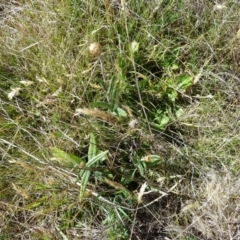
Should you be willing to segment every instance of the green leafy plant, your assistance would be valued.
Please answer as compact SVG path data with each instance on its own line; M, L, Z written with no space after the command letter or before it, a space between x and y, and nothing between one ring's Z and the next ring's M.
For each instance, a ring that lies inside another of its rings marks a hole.
M173 103L175 103L176 100L180 93L185 93L185 92L193 83L193 77L186 74L181 74L181 75L169 78L167 80L165 83L165 89L163 93L162 94L163 96L167 96L169 101Z
M90 142L88 152L88 160L85 166L88 169L95 166L98 166L100 162L103 162L106 158L107 153L108 155L108 151L100 152L98 151L95 137L93 133L91 133L90 136ZM81 181L80 196L79 194L80 199L82 199L84 195L86 188L88 182L90 177L91 171L89 170L82 169L79 174L79 179L80 177Z
M140 158L136 155L133 162L135 166L138 170L141 176L144 177L146 176L146 171L152 167L157 165L158 164L162 162L162 159L157 155L147 155L141 158Z
M80 158L75 155L70 153L66 153L66 152L56 147L50 147L50 150L54 158L56 158L56 160L60 160L63 163L70 164L74 164L74 165L82 163L84 163L84 160Z
M152 126L160 130L163 130L170 122L175 120L175 119L180 117L183 113L183 109L181 107L180 103L178 103L178 97L185 93L188 88L192 86L193 82L193 77L189 75L185 74L169 78L165 81L163 86L162 87L163 91L161 93L160 97L165 100L165 107L161 109L161 108L157 109L154 113L154 117L153 121Z
M106 90L106 97L107 102L103 101L100 101L91 103L91 106L103 108L109 111L115 115L122 117L126 117L127 115L126 111L122 108L119 105L119 100L121 93L121 89L120 82L117 80L116 80L114 76L113 76L110 81L109 85L106 89L104 82L104 87Z
M103 151L103 152L98 150L96 141L95 137L93 133L91 133L90 136L90 140L88 152L88 158L87 162L73 154L69 154L62 150L58 148L54 147L50 147L51 152L54 157L62 162L66 164L72 164L81 166L82 169L80 171L78 177L75 181L81 181L80 195L80 200L83 197L90 177L91 171L88 169L99 166L99 163L102 163L106 158L107 153L108 155L108 151Z

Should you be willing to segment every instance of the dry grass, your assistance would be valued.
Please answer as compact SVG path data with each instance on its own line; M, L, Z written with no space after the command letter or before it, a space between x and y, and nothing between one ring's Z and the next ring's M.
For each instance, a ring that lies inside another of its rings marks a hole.
M188 230L195 232L196 231L201 234L202 238L211 239L238 239L240 235L239 228L239 221L238 217L239 205L239 196L238 189L239 179L233 177L231 173L226 170L218 171L210 171L203 177L204 181L199 185L198 195L202 198L198 200L200 201L193 202L186 206L184 210L192 215L192 223L188 226Z
M80 1L76 0L60 1L3 1L0 5L0 217L0 239L173 239L190 240L201 239L212 240L239 239L239 150L239 82L239 3L229 1L219 4L203 1L148 1L148 5L134 1ZM91 171L83 198L79 198L79 186L87 180L78 175L83 171ZM91 158L106 150L110 151L108 156L90 165ZM101 51L91 54L88 47L93 43L100 43ZM96 146L90 142L92 134L96 139Z

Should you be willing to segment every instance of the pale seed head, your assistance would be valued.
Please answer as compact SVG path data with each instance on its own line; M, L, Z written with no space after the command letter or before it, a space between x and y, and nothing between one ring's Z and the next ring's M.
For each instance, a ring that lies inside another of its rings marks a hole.
M91 43L89 47L89 52L91 56L96 57L100 56L100 55L102 52L102 48L100 44L101 43L95 42L93 43Z

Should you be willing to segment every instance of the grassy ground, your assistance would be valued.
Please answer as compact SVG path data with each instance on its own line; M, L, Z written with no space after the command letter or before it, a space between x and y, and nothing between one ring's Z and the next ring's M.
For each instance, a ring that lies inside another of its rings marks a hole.
M170 0L129 1L69 0L62 1L52 0L3 1L0 5L0 199L0 239L70 239L179 239L183 240L210 239L240 239L239 222L239 161L240 129L239 112L240 108L239 43L240 39L239 18L240 2L227 0L224 4L217 4L210 1Z

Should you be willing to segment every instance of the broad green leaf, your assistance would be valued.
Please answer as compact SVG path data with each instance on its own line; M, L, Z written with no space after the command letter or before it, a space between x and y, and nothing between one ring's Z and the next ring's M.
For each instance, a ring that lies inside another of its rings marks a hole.
M103 152L102 152L97 155L94 157L88 160L87 164L86 162L86 167L88 167L93 166L96 162L100 161L104 161L102 160L106 158L105 157L108 153L109 151L108 150Z
M109 104L105 102L95 102L91 103L91 106L96 107L100 107L105 109L112 110L112 106Z
M89 181L90 173L91 172L87 170L85 171L84 172L81 178L81 182L80 193L80 199L82 199L84 195L88 181Z
M97 152L96 140L94 134L92 133L90 133L90 143L88 151L88 162L94 157L96 156Z
M107 88L106 84L103 80L99 78L98 80L103 89L107 90Z
M157 155L148 155L144 157L141 159L141 160L146 168L154 166L160 163L161 161L162 163L162 159Z
M90 171L88 170L81 170L79 174L79 177L81 177L81 181L80 194L80 200L83 197L86 189L86 187L90 177ZM106 152L103 152L97 155L91 159L90 159L86 165L86 167L89 167L93 165L98 161L99 161L103 159L103 157L105 157L108 152L109 151L104 151Z
M170 118L164 114L164 115L161 116L154 119L154 120L158 122L159 123L151 123L151 125L157 129L162 130L164 129L169 122L170 120Z
M127 116L126 110L125 112L122 108L117 108L117 112L118 116L125 117Z
M112 77L109 84L107 92L107 97L108 95L110 99L109 99L111 103L113 97L113 93L115 86L115 79L116 78Z
M82 162L86 162L84 160L80 158L73 154L69 153L69 155L76 163L80 164Z
M183 75L179 77L179 81L180 83L178 85L178 89L186 90L187 88L193 84L193 77L191 76L185 75Z
M158 123L158 127L162 129L164 129L168 123L169 123L170 119L167 115L164 114L158 118L157 119Z
M137 164L137 167L141 176L144 177L144 168L142 163L138 163L140 164Z
M85 162L80 158L78 157L73 154L69 154L58 148L54 147L50 147L51 152L53 156L54 157L66 163L68 162L75 163L80 164L78 163Z
M98 149L97 151L96 141L95 137L93 133L91 133L90 136L90 143L88 153L88 162L86 163L86 167L90 167L97 163L97 162L105 160L105 156L107 155L108 151L100 152L101 153L97 154ZM81 183L80 194L80 198L81 200L84 196L84 195L90 176L90 171L88 170L84 170L84 169L80 171L79 176L80 178L81 176Z
M118 101L120 94L120 81L112 81L113 83L113 87L111 87L111 91L109 93L109 103L110 103L112 107L112 111L115 111L116 110L118 106L118 102L120 101Z

